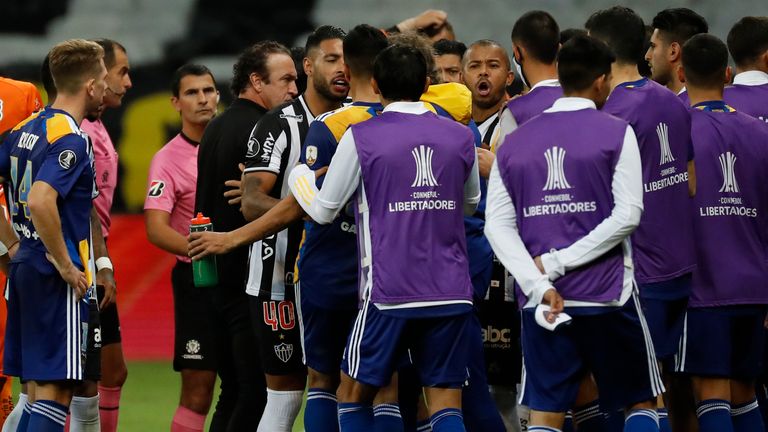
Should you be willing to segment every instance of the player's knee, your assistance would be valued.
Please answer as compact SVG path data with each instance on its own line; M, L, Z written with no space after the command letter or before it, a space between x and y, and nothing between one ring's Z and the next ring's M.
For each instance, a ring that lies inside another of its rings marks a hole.
M345 373L342 373L341 382L337 391L337 398L340 403L355 403L372 404L376 392L376 388L359 382L355 380Z
M207 415L211 407L213 396L213 388L207 389L203 387L199 387L187 391L182 394L180 405L197 413L203 415Z
M339 380L338 375L334 376L323 373L315 370L311 368L308 368L308 388L320 389L325 390L331 392L335 392L339 385Z
M126 365L123 362L122 364L110 369L109 371L105 370L102 371L102 379L101 384L107 387L122 387L127 380L128 372Z
M655 398L636 403L633 404L627 407L627 411L644 409L655 410L657 406L657 403Z
M737 405L744 404L752 401L756 398L755 383L750 381L739 381L733 380L731 383L731 405Z

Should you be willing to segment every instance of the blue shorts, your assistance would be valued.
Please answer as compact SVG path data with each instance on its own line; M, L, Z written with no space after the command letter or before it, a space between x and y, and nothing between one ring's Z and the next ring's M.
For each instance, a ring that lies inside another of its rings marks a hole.
M467 329L472 318L472 311L458 315L424 318L406 318L385 314L372 304L366 303L359 312L348 340L342 363L342 370L355 380L376 387L382 387L388 384L393 373L406 353L410 350L411 359L418 372L422 384L427 387L460 388L467 379L468 350Z
M358 309L344 309L334 310L324 308L313 303L304 296L300 294L299 311L305 365L314 370L327 375L338 375L340 368L345 346L348 338L358 314Z
M686 316L682 338L680 344L681 348L676 363L676 371L698 376L720 377L750 381L755 379L760 375L762 364L764 337L765 331L763 325L768 307L761 305L740 305L732 306L689 308Z
M671 280L659 283L640 285L640 291L641 303L651 335L657 359L665 364L665 370L672 370L674 357L677 353L688 303L691 283L691 275L687 274ZM669 295L659 293L665 290Z
M4 359L4 371L7 375L19 377L24 380L45 381L80 380L84 379L84 368L86 355L88 327L88 307L87 298L78 300L75 293L58 274L48 275L41 274L35 267L22 263L14 263L10 265L9 280L9 294Z
M597 314L573 315L571 324L552 332L535 323L534 308L524 309L522 313L522 339L525 367L522 401L533 410L552 412L565 412L573 407L582 378L588 373L592 372L599 390L601 407L608 411L621 409L637 403L653 399L664 390L647 328L639 306L639 301L634 294L623 307Z

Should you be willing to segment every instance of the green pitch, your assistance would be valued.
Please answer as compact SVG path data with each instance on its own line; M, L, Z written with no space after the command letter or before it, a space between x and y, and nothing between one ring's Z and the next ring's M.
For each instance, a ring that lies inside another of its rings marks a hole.
M170 362L128 362L128 380L123 389L122 395L118 431L123 432L164 431L170 430L170 423L178 403L180 384L180 375L173 371ZM294 427L294 431L303 431L303 408ZM218 386L214 398L214 406L218 395ZM208 417L207 430L213 408ZM19 393L17 384L14 392Z

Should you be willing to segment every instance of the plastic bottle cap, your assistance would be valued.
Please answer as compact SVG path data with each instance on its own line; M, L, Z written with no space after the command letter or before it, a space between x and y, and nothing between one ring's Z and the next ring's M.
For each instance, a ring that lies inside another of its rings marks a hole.
M210 224L211 222L209 217L207 217L203 216L202 212L198 212L196 217L192 219L191 220L191 224L194 225L199 225Z

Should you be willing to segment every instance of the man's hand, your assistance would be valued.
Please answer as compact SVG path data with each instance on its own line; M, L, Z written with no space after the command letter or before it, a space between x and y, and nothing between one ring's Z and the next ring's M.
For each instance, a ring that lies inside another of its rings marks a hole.
M241 162L238 166L241 172L241 178L238 180L229 180L225 181L225 187L233 188L224 192L224 197L228 199L228 204L233 205L239 206L241 202L242 198L242 174L245 167Z
M69 260L64 264L58 263L50 254L46 254L47 258L55 267L64 281L76 291L78 299L83 298L88 288L88 282L85 273L81 271Z
M491 169L495 156L492 152L484 148L477 148L478 165L479 169L479 173L482 178L488 179L490 174Z
M211 254L215 255L228 253L237 246L230 232L213 232L208 231L200 232L190 233L189 240L189 257L193 260L199 260Z
M545 292L542 298L542 303L546 304L550 306L550 310L547 317L547 321L552 324L556 319L559 313L563 312L564 306L564 300L553 287Z
M100 310L102 310L106 307L116 302L116 282L115 282L113 270L108 268L103 268L96 273L96 285L104 287L104 295L99 306Z
M440 10L434 10L430 9L425 11L418 15L407 19L397 24L397 28L402 32L411 31L416 31L430 27L439 28L443 26L447 19L447 12Z

